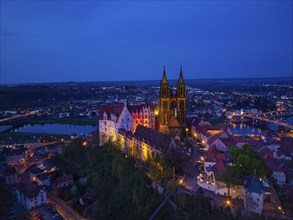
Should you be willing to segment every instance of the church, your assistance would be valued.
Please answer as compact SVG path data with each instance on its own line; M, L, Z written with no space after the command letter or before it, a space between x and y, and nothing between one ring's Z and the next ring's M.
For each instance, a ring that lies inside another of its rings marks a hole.
M165 67L164 67L162 79L160 85L160 94L159 115L159 128L160 132L172 135L176 140L180 142L180 137L184 136L186 127L186 98L185 83L183 78L182 67L181 65L180 69L179 78L174 92L173 89L169 84L167 79Z

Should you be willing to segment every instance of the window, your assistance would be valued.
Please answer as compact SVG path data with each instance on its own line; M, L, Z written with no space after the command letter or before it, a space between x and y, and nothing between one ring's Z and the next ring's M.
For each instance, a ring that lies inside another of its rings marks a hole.
M106 121L104 122L105 126L107 125Z

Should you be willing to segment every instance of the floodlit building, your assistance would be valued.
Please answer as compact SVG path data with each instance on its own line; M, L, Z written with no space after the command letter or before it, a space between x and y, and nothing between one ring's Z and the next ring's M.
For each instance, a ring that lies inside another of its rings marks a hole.
M120 129L124 129L124 130L133 132L133 119L130 113L125 104L117 104L115 105L106 105L101 107L99 114L99 124L100 146L110 140L113 141L117 141L118 130Z

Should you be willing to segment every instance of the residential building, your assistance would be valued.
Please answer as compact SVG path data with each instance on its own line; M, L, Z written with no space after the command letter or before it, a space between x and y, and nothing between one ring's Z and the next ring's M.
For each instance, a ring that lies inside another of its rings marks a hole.
M60 177L57 177L54 183L54 188L60 188L71 185L74 183L73 180L73 178L72 174L66 174L68 175L64 175Z
M46 204L46 193L42 188L42 187L37 185L37 183L33 182L20 182L16 190L17 198L19 203L23 205L27 210L31 210L33 208L39 207L45 204Z

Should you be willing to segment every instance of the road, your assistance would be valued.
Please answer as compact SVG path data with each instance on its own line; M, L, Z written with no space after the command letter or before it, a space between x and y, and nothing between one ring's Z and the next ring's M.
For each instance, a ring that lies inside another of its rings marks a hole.
M48 202L52 203L55 209L56 209L63 219L70 220L84 220L83 218L79 216L76 212L66 205L64 201L59 198L48 192L47 193L47 202Z
M8 118L0 119L0 123L6 121L12 120L24 117L31 115L34 115L38 113L40 111L37 110L33 110L35 111L32 111L26 114L22 115L16 115Z

